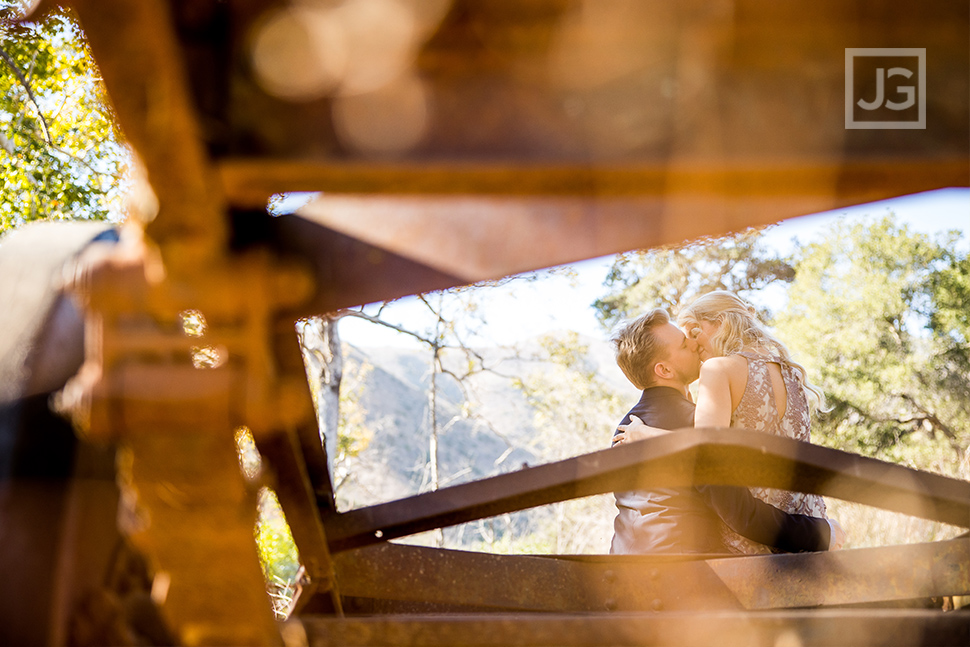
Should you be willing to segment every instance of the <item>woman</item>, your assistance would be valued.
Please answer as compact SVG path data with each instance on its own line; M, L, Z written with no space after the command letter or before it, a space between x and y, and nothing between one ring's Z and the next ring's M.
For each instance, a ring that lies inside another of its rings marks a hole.
M678 322L689 338L696 341L702 363L698 387L694 427L735 427L776 434L803 441L810 441L810 420L812 412L824 408L824 393L809 382L804 368L793 360L787 348L769 332L757 317L755 311L734 294L726 291L715 291L700 297L679 313ZM753 495L785 512L826 518L826 508L822 496L765 488L751 488ZM724 526L721 537L730 550L746 554L769 553L771 549L741 536ZM652 434L651 429L636 421L621 429L631 440ZM838 544L844 539L844 531L833 522L834 538Z

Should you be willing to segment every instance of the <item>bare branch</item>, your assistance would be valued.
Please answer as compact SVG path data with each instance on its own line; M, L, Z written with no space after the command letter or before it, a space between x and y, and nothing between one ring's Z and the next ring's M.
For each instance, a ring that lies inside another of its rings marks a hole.
M924 416L917 418L922 423L923 421L927 422L935 428L940 430L949 441L952 448L960 454L963 449L960 444L956 433L953 429L943 422L934 414L927 410L917 402L915 398L907 394L901 394L900 397L908 402Z
M340 311L339 317L353 317L363 319L372 323L380 325L410 336L422 342L431 346L436 346L433 341L412 331L392 323L385 321L374 315L370 315L360 310L351 309Z
M25 90L36 111L43 128L45 140L49 145L53 145L49 130L48 125L27 78L6 51L0 46L0 56L18 79L20 83Z
M107 173L94 167L82 157L64 149L53 143L42 138L37 138L35 134L27 131L26 135L35 139L39 139L50 149L65 156L70 160L78 163L83 166L96 175L118 181L122 181L122 176L112 173ZM13 146L11 142L9 151L13 154ZM56 159L50 152L46 152L47 155Z

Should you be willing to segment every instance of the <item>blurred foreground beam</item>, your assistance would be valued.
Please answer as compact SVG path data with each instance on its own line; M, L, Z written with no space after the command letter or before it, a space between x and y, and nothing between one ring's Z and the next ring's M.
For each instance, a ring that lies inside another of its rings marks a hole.
M170 272L196 272L223 252L228 235L221 191L204 145L204 135L190 92L169 3L163 0L70 0L78 15L126 140L134 149L159 203L140 216L148 220L147 231L154 241L160 244Z
M813 553L748 556L658 555L585 555L561 556L497 555L387 543L339 554L334 562L344 597L357 598L356 613L366 613L368 602L378 605L398 604L403 609L419 604L438 605L450 611L464 610L568 612L625 611L757 610L826 606L926 599L933 597L970 594L970 539L962 538L943 542Z
M880 157L849 159L828 157L787 162L783 159L766 160L760 164L731 159L682 161L656 164L606 162L581 164L506 161L497 163L452 161L422 162L305 161L276 159L231 158L218 162L218 174L228 202L241 207L263 206L274 193L320 191L329 194L421 195L426 196L507 196L656 197L672 189L685 194L709 194L742 197L774 196L793 197L802 195L849 204L949 186L970 186L970 162L962 156L936 156L927 158L899 159Z
M519 614L480 616L398 616L333 620L307 617L290 622L296 630L306 634L308 644L356 647L387 645L389 635L398 644L428 647L466 645L514 647L519 646L550 645L584 647L591 645L658 645L743 647L796 644L805 647L840 645L863 647L890 645L965 645L970 619L967 614L923 610L891 609L887 610L815 610L752 612L745 611L600 614L582 616Z

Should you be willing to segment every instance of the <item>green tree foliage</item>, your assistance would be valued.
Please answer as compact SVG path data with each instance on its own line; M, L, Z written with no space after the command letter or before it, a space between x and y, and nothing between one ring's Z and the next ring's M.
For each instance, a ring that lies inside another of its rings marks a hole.
M953 238L937 241L898 225L891 216L877 220L839 224L823 239L799 250L794 261L797 275L788 292L788 304L776 320L777 331L826 392L833 410L821 418L818 439L835 447L936 471L956 473L970 443L970 421L966 407L968 396L966 317L967 258L952 251Z
M274 612L279 619L285 619L289 614L300 585L301 567L299 553L276 494L270 487L262 486L257 490L257 518L254 527L254 536L258 556ZM241 470L248 483L254 486L259 483L263 469L263 461L250 430L243 426L235 431L234 438Z
M278 499L274 491L264 486L258 493L258 518L254 531L258 554L274 612L278 618L285 619L291 611L291 606L299 584L301 566L298 551Z
M116 210L126 189L124 177L129 155L120 140L97 70L75 21L63 10L53 10L40 22L17 22L24 3L16 0L0 0L0 171L3 199L0 203L0 232L32 220L45 219L103 219Z
M936 370L933 376L936 382L957 401L961 400L965 403L970 401L970 306L970 260L965 253L962 257L948 252L946 266L930 274L928 283L933 307L927 314L929 325L937 341Z
M600 321L609 328L623 318L635 315L654 307L664 307L675 313L678 305L713 289L727 289L741 294L762 289L770 283L792 281L794 270L786 260L770 252L762 243L762 230L752 228L736 235L704 239L684 245L632 252L618 256L606 279L608 293L594 303Z

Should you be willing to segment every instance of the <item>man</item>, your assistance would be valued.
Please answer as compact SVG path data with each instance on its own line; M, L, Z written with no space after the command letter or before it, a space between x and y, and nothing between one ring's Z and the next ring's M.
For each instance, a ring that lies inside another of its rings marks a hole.
M688 488L669 488L615 493L617 509L611 553L623 554L667 552L678 553L718 553L727 551L720 537L720 522L724 523L736 532L757 542L788 552L828 550L835 530L827 520L783 512L752 496L746 488L722 486L695 486ZM617 362L628 379L643 392L640 400L626 416L621 424L627 424L634 415L650 426L673 430L693 426L694 405L689 399L687 385L699 377L700 361L696 344L671 322L666 311L658 308L622 326L612 336Z

